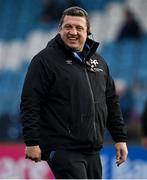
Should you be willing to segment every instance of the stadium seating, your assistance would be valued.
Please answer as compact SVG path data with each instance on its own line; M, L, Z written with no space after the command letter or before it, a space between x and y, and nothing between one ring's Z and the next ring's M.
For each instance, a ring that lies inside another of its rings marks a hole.
M46 26L41 24L38 18L41 12L43 5L42 0L15 0L15 4L13 0L1 0L0 3L0 74L0 127L7 129L7 130L0 134L0 139L5 139L7 138L13 140L21 137L20 133L19 112L20 96L25 75L30 61L34 54L46 46L48 40L52 38L57 30L55 29L56 21ZM115 0L109 0L105 1L101 0L92 0L93 4L86 0L80 0L81 4L90 12L93 13L92 24L95 24L96 40L102 37L111 37L111 42L107 38L102 45L98 51L107 62L110 68L110 71L114 79L123 79L132 90L134 94L135 100L134 107L141 113L144 101L147 97L145 93L147 89L147 73L146 69L147 65L147 37L140 41L131 40L126 40L120 43L115 41L114 33L104 34L103 31L98 34L98 29L101 25L101 30L104 29L102 26L104 22L111 21L112 25L115 25L115 19L111 16L105 16L108 12L106 7L112 3L116 2ZM98 26L96 26L98 19L102 23ZM126 1L119 0L117 3L122 3Z

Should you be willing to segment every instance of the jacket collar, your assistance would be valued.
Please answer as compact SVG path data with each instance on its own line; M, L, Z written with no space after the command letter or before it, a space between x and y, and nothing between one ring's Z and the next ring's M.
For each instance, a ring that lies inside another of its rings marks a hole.
M96 51L99 45L99 42L97 42L89 38L88 37L85 43L88 47L89 47L85 56L86 56L85 59L86 60L88 60ZM73 52L74 50L65 44L63 40L61 38L60 34L57 34L55 38L56 42L60 45L65 49L70 52Z

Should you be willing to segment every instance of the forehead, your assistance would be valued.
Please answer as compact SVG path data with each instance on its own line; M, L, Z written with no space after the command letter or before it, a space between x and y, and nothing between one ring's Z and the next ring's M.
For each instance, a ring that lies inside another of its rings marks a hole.
M78 25L85 27L87 27L87 25L85 17L77 16L72 16L66 15L64 18L63 25L67 24Z

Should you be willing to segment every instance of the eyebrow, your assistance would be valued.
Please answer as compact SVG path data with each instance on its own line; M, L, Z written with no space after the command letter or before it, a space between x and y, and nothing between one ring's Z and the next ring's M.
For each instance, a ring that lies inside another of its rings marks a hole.
M68 24L64 24L64 26L73 26L83 28L87 26L82 25L72 24L66 23Z

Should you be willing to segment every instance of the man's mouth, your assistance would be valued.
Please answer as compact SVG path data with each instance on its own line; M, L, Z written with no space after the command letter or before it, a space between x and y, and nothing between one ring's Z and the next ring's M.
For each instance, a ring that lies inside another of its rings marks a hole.
M72 43L77 43L78 38L68 38L69 42Z
M69 37L67 38L71 41L77 41L78 39L78 37Z

